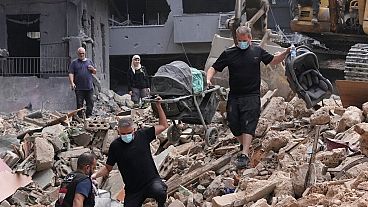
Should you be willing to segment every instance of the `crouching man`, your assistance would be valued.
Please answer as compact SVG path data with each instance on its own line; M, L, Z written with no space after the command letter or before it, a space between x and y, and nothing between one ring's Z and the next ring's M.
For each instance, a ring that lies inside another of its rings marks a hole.
M135 130L131 117L121 118L118 123L118 131L119 137L112 142L109 148L108 157L105 166L92 175L92 179L108 175L116 162L125 184L125 192L124 207L141 207L146 198L152 198L156 200L158 204L158 207L164 207L167 196L167 187L160 177L152 157L150 149L150 142L154 140L158 134L165 130L168 126L167 120L159 99L156 103L159 116L159 124L152 127L138 130Z

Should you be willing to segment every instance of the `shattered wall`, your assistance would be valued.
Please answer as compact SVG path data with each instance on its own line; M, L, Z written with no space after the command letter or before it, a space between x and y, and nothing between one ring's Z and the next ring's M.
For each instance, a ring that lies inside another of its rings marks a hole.
M76 53L77 48L81 46L85 47L87 52L87 57L93 60L97 69L97 76L102 86L109 88L109 43L108 12L108 5L106 1L102 0L52 0L48 1L32 0L22 0L18 1L6 0L0 0L0 48L8 48L7 15L39 14L40 48L40 57L68 57L72 60L77 58ZM55 89L53 79L39 79L32 77L17 79L25 82L17 86L26 86L37 89L40 86L51 89ZM24 104L24 100L33 100L33 96L23 93L21 96L12 92L12 100L14 104L7 106L7 101L0 103L0 111L8 111L15 106L19 106ZM48 91L42 94L42 90L32 90L32 95L38 95L41 99L59 100L59 93L58 89L54 91ZM3 85L4 82L11 82L13 78L3 77L2 85L4 90L0 95L0 100L6 100L10 97L2 97L1 95L10 93L12 90L12 84L8 85ZM68 99L75 97L72 93L71 97L65 97L63 104L55 105L56 109L61 110L74 108L74 101L69 103ZM65 77L62 81L58 81L59 87L64 89L69 90L69 82ZM29 88L19 88L19 90L29 90ZM35 84L34 86L28 85L31 83ZM64 93L69 95L69 92ZM16 56L11 54L9 56Z
M70 110L76 108L75 100L75 96L73 92L69 87L67 78L60 77L56 77L47 79L41 79L34 77L0 77L0 112L11 112L16 111L25 107L31 102L33 109L41 109L43 105L43 108L49 110Z

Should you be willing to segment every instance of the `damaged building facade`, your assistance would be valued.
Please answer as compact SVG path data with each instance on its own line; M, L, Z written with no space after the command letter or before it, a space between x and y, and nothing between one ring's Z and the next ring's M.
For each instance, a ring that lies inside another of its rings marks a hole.
M67 77L70 61L77 58L76 53L77 48L82 46L86 48L87 56L95 62L97 70L96 77L102 86L109 87L109 63L108 44L109 40L108 15L108 4L103 0L51 0L47 1L35 0L0 0L0 48L7 50L8 54L4 51L0 59L0 94L1 100L0 111L13 111L23 107L30 103L36 108L41 108L63 110L68 110L75 107L75 100L74 93L70 89Z
M114 0L109 2L110 12L110 57L111 87L120 94L127 92L122 83L126 82L126 71L130 68L131 58L134 54L140 54L142 58L142 64L146 66L149 75L153 75L160 66L175 60L182 60L192 67L203 70L211 48L211 43L216 33L223 37L231 37L231 33L226 27L226 20L234 15L235 0L215 0L213 1L203 0ZM288 0L274 0L270 2L273 13L268 18L268 27L274 29L278 26L285 31L290 31L289 24L290 18ZM251 7L255 5L248 5Z

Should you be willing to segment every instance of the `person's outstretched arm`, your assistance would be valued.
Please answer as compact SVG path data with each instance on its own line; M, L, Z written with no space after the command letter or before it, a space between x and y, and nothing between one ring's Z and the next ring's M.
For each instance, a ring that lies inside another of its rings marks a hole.
M164 130L168 128L168 123L166 117L166 116L163 109L161 105L161 101L159 100L162 100L161 97L157 97L158 101L157 100L156 105L159 117L159 124L155 126L155 135L157 135L164 131Z

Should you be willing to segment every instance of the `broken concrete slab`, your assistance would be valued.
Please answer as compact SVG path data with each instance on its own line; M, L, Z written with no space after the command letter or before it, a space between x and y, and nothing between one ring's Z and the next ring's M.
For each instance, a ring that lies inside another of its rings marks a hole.
M162 165L166 158L170 154L174 153L175 155L177 152L175 147L171 145L172 146L170 146L158 155L157 156L153 156L154 161L156 166L156 169L159 171L160 170Z
M47 139L36 137L34 142L35 148L36 169L36 171L39 171L46 170L52 167L54 160L54 149L51 143L49 143Z
M43 189L50 184L51 184L55 176L55 175L52 169L46 169L48 170L39 171L35 173L32 177L33 181L42 189Z
M232 193L220 196L216 196L212 198L212 206L215 207L232 207L234 206L234 202L239 201L240 201L244 198L245 194L245 192L244 191L240 191L236 193Z
M286 105L284 98L280 97L273 97L270 102L262 112L261 115L261 117L272 121L272 122L277 121L282 121L285 119L285 115Z
M321 108L317 110L314 114L311 115L310 119L310 123L313 125L321 125L328 124L330 121L329 109L326 107L321 107Z
M324 165L329 168L333 168L339 166L342 161L346 159L347 154L346 150L343 148L337 148L339 149L334 149L331 151L326 151L317 153L316 158L316 159L321 161Z
M290 139L291 141L292 137L292 136L291 132L285 130L280 132L272 130L272 131L267 132L267 133L263 142L262 143L262 147L266 153L270 151L271 150L275 152L278 152L281 148L286 146Z
M82 146L86 147L92 140L92 136L91 134L86 132L83 132L75 136L73 136L73 140L76 145L78 146Z
M75 147L77 148L73 148L67 151L59 153L58 156L59 157L64 159L65 160L69 160L71 158L76 158L80 156L82 154L86 152L90 152L90 149L82 147Z

